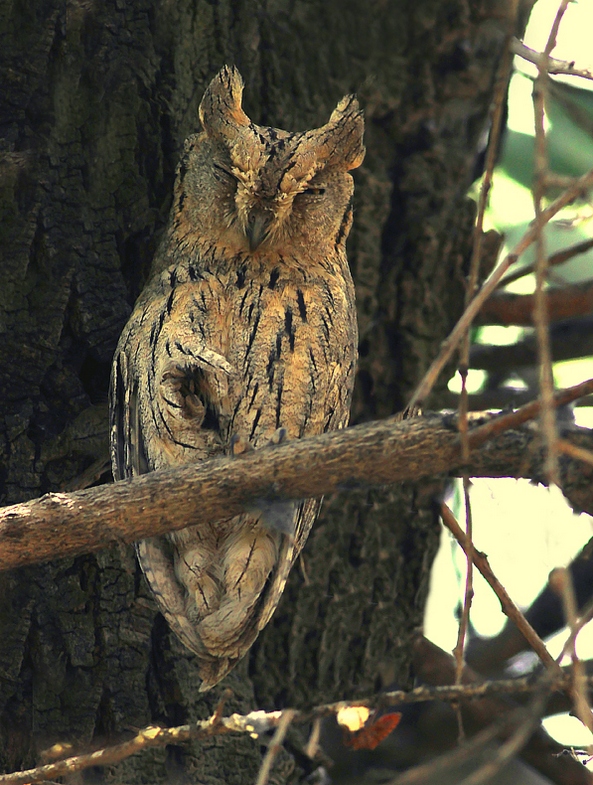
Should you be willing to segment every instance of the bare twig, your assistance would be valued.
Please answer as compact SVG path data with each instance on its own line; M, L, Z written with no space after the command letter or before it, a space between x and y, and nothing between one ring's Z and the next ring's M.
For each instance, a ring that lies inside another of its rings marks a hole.
M583 610L572 627L570 627L570 633L568 638L565 643L564 650L566 652L572 651L576 643L576 639L581 630L593 619L593 602L590 602ZM585 674L587 671L587 660L583 665Z
M576 256L588 252L593 246L593 239L588 239L550 255L547 263L549 267L560 265ZM502 279L499 286L504 286L534 272L535 268L535 264L528 264L515 271L512 272Z
M543 440L546 447L546 475L549 483L559 485L558 455L556 446L557 434L555 413L552 401L554 388L549 330L548 304L545 290L548 272L547 259L543 229L545 223L542 219L542 202L547 186L548 164L546 146L546 136L544 124L545 106L550 78L548 73L549 55L555 46L559 26L570 0L561 0L543 53L538 63L538 71L533 90L534 122L535 133L534 148L534 166L533 197L535 216L536 238L536 273L533 317L538 348L538 359L540 394L542 408L540 417Z
M147 727L126 742L97 750L87 754L79 755L24 771L0 775L0 785L25 785L32 782L44 782L94 766L113 765L145 749L183 743L193 739L201 739L217 735L246 734L255 737L274 729L285 728L281 738L273 738L270 748L274 742L279 746L290 723L308 723L319 718L333 716L343 709L354 706L364 706L375 709L398 705L436 700L451 701L474 699L497 695L529 694L541 689L541 684L532 678L523 678L514 680L487 681L477 684L449 685L434 687L421 686L410 691L394 691L383 693L367 698L320 705L308 710L256 711L244 715L234 714L227 717L218 717L216 711L210 719L171 728ZM569 689L571 682L571 677L563 673L550 679L548 691ZM488 738L494 738L501 729L496 728L487 732ZM593 685L593 676L585 680L589 686Z
M307 756L312 759L317 755L319 748L319 742L321 730L321 717L316 717L313 721L311 732L304 751Z
M386 785L427 785L437 782L445 773L462 765L476 755L480 754L487 746L493 742L501 731L504 724L501 720L477 734L469 741L451 751L427 763L416 766L388 782Z
M564 439L559 439L557 443L559 452L569 456L593 466L593 453L589 451L579 447Z
M549 482L558 484L558 473L557 454L555 444L557 439L555 416L550 402L553 392L553 381L551 365L551 356L548 327L549 323L545 290L547 279L547 269L543 229L544 225L541 220L542 200L545 193L548 170L544 121L547 92L547 67L550 52L555 42L557 25L552 27L544 52L538 64L538 74L533 87L534 127L535 131L534 148L534 179L532 188L535 216L536 233L535 244L536 248L534 308L533 317L537 341L540 395L542 406L540 418L546 450L546 475ZM560 7L564 13L568 0L562 0Z
M262 762L255 785L267 785L272 765L280 750L285 736L291 723L296 715L296 710L288 709L282 712L282 715L272 739L269 745L265 756Z
M555 670L559 676L562 670L548 651L544 643L508 594L505 588L496 577L490 566L486 554L473 549L472 554L473 562L495 593L500 601L503 612L513 621L531 647L536 653L544 665ZM452 512L446 504L442 503L440 509L443 522L458 542L466 553L467 538L459 525Z
M576 651L576 640L579 629L578 620L578 610L571 573L567 568L557 568L550 577L550 585L556 589L562 598L565 620L570 631L570 635L563 649L561 657L566 653L570 654L572 665L573 682L571 691L576 715L589 730L593 732L593 717L587 694L585 668Z
M502 126L503 110L512 67L512 58L508 45L505 45L503 56L498 70L492 108L492 119L485 164L485 169L481 185L475 226L474 228L472 253L465 297L466 309L476 293L481 262L484 218L494 171ZM464 471L463 482L466 515L467 553L467 566L463 608L459 622L458 637L454 652L457 664L456 682L460 683L463 666L463 654L473 594L472 525L469 489L469 476ZM461 344L459 370L462 380L462 389L459 401L459 412L458 427L460 436L463 464L468 464L470 449L468 438L468 395L466 382L469 364L470 344L470 322ZM458 713L460 739L463 734L460 714Z
M500 433L511 428L516 428L521 424L537 417L541 410L540 400L531 402L512 412L499 415L490 420L485 424L472 429L469 436L470 444L474 448L482 444L496 433ZM570 389L571 394L586 395L593 391L593 380L588 380ZM558 391L553 396L553 404L557 407L570 403L567 396L568 390Z
M551 681L554 677L548 671L534 686L535 695L530 706L524 709L518 709L500 717L468 742L426 764L415 767L390 781L387 785L431 785L441 779L447 772L458 769L469 762L480 760L488 746L511 728L514 728L511 736L493 753L491 758L465 778L458 780L458 785L480 785L487 782L526 745L539 723Z
M567 75L581 77L589 80L593 79L593 72L588 69L584 69L576 68L574 61L565 61L550 57L546 57L541 53L534 50L529 47L513 36L510 46L512 53L533 64L539 67L544 67L549 74L558 75Z
M233 722L227 718L214 724L209 720L198 723L194 727L184 726L167 729L152 726L145 728L130 740L119 744L44 765L25 771L0 776L0 785L27 785L28 783L45 781L58 777L65 776L92 766L113 765L147 748L181 743L193 738L203 738L225 732L233 732Z
M521 756L525 762L533 766L544 776L555 782L576 785L591 785L593 778L578 762L565 758L559 759L558 755L563 751L563 747L547 735L544 729L540 726L535 731L521 752ZM420 636L414 641L413 654L413 662L414 672L417 677L432 684L450 684L455 678L455 663L453 657ZM488 697L481 701L473 701L461 700L465 726L469 733L475 733L490 726L498 719L507 717L513 706L511 702L494 697ZM482 684L482 677L465 665L463 678L464 684ZM548 669L544 672L545 680L550 679L549 685L557 684L555 670ZM544 687L540 679L532 676L530 680L536 694ZM498 735L498 741L505 741L512 729L508 728ZM423 782L429 785L440 779L430 777Z
M511 716L512 720L517 726L512 736L497 749L492 758L467 777L460 781L458 785L482 785L491 781L494 776L523 748L540 722L540 718L546 701L547 683L543 683L540 687L530 706L523 710L518 710Z
M532 223L523 236L511 251L496 268L483 285L442 345L439 354L435 359L413 394L408 405L409 408L421 406L426 399L443 368L448 361L460 340L480 309L483 303L494 291L510 266L516 262L519 257L535 240L539 227L549 222L551 218L572 201L580 194L593 186L593 169L580 177L551 204L540 213L540 224Z
M211 718L211 722L214 726L220 723L223 713L224 707L229 699L233 696L233 692L230 688L226 688L223 692L221 697Z
M473 541L471 507L469 491L469 476L466 469L462 478L464 497L464 503L466 519L465 546L464 551L466 555L466 578L462 612L459 620L457 641L453 653L456 663L456 672L455 683L460 684L462 680L464 661L465 640L469 623L470 613L473 596L473 568L475 556ZM460 421L465 420L465 429L461 431L460 436L462 447L462 460L467 465L470 449L467 428L467 390L466 390L464 406L460 407ZM465 736L461 713L457 707L457 713L459 741L462 742Z

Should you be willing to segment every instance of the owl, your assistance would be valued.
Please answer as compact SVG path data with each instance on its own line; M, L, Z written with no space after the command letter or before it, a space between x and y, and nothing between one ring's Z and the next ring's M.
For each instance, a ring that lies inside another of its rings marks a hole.
M224 67L209 85L198 108L203 131L187 138L178 168L169 223L154 262L151 279L138 300L115 353L110 391L112 464L116 480L263 447L270 443L326 432L347 426L357 358L357 329L354 289L344 246L352 223L353 180L348 171L360 166L364 156L362 114L353 95L342 98L325 126L297 134L254 124L242 110L243 81L235 67ZM248 650L277 607L291 567L304 545L321 503L311 499L284 505L257 499L245 513L210 524L201 523L198 508L194 526L137 543L138 561L170 627L198 659L202 691L216 685Z

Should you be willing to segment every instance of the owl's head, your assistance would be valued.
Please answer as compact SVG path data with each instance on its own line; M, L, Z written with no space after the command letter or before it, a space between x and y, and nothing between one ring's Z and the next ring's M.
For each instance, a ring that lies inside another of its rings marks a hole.
M355 96L342 98L325 126L300 133L291 133L277 129L255 125L244 112L241 105L243 82L237 68L225 66L212 80L201 101L199 112L204 131L186 141L186 153L180 165L177 188L179 211L185 211L185 218L202 239L253 252L296 251L344 242L348 232L353 182L348 172L361 164L365 151L363 143L364 120Z

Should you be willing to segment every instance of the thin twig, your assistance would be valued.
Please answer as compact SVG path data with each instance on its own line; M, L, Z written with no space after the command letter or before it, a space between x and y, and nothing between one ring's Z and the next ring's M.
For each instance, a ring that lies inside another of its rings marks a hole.
M478 447L495 435L512 428L517 428L522 424L537 417L541 410L541 401L537 400L529 403L512 412L502 414L495 417L484 424L471 430L469 436L470 446L474 448ZM593 378L574 386L554 393L552 400L555 407L563 406L577 399L593 392Z
M282 716L270 743L263 761L262 762L255 785L267 785L272 765L280 750L287 731L297 712L291 709L287 709L282 712Z
M486 155L485 169L481 185L473 237L472 253L465 297L466 309L476 293L481 261L484 217L491 187L502 126L503 110L512 68L512 58L507 40L497 75L492 108L492 120ZM459 622L457 642L453 651L456 661L456 683L461 683L464 659L465 640L467 632L473 595L472 521L468 473L464 472L463 483L466 517L467 564L463 608ZM470 322L461 343L459 370L463 382L459 404L458 428L460 435L463 465L467 465L470 451L468 436L468 416L469 402L466 382L469 364L470 344ZM460 741L463 737L461 713L457 711Z
M319 742L321 730L321 717L316 717L313 722L311 732L304 750L305 754L311 759L314 759L319 749Z
M426 399L443 368L448 361L468 326L472 322L483 303L497 287L506 272L535 240L537 231L533 221L513 249L495 269L483 285L478 293L464 312L447 338L443 343L440 351L416 389L409 402L408 408L420 407ZM541 212L540 218L542 226L550 221L553 216L570 203L580 194L586 191L593 186L593 168L580 177L553 202Z
M421 764L410 769L404 773L386 783L386 785L428 785L439 781L449 770L459 767L471 759L494 741L504 726L504 722L499 720L477 734L473 738L449 752L427 763Z
M426 764L415 767L390 781L387 785L430 785L442 779L444 774L460 767L470 761L479 759L485 749L507 728L517 726L512 736L497 749L492 758L464 779L457 781L459 785L479 785L491 781L491 777L507 763L528 741L539 723L550 685L554 680L553 674L548 670L534 685L535 695L530 706L516 710L501 717L466 743Z
M455 684L461 684L463 672L465 639L469 623L471 604L473 597L473 567L475 560L472 532L472 524L471 507L469 493L469 477L466 470L462 478L464 495L464 504L466 516L466 531L464 537L464 551L467 559L465 587L462 612L459 621L456 645L453 650L456 666ZM463 741L465 736L460 709L456 706L459 742ZM467 464L470 449L467 431L459 434L463 446L464 442L467 455L465 460ZM467 426L467 411L465 411L465 420ZM463 535L460 526L459 531Z
M278 728L284 717L290 712L290 720L286 719L286 728L289 723L308 723L319 718L333 716L343 709L354 706L363 706L373 709L437 700L452 701L476 699L498 695L516 695L537 692L541 685L531 677L524 678L432 687L421 686L409 691L400 690L380 693L372 697L319 705L308 710L256 711L244 715L234 714L227 717L218 717L216 711L209 720L198 721L194 724L167 728L150 726L142 730L133 738L123 743L103 748L87 754L79 755L24 771L0 775L0 785L25 785L32 782L44 782L94 766L113 765L147 748L165 746L218 735L237 734L247 734L254 737ZM568 690L572 682L571 676L561 671L557 677L554 673L549 683L549 691ZM585 682L589 687L593 687L593 677L588 677Z
M588 239L568 247L549 256L547 262L548 267L557 266L573 258L590 250L593 246L593 239ZM535 265L531 263L513 272L509 273L500 283L501 287L517 280L535 271Z
M219 701L211 718L211 722L214 726L220 723L224 709L224 707L229 699L233 696L233 692L230 688L226 688L223 692Z
M589 602L579 615L574 626L570 628L570 633L565 643L562 657L565 651L572 651L572 647L576 644L576 639L581 630L593 619L593 602ZM558 658L557 662L560 662L560 658ZM585 665L585 672L587 670Z
M570 631L570 635L563 649L562 656L566 653L571 654L573 682L571 691L575 713L584 725L593 733L593 717L587 694L585 668L576 651L576 640L579 629L578 620L578 610L571 573L567 568L559 568L554 570L549 580L550 584L561 595L566 623Z
M581 77L586 79L593 80L593 72L588 69L584 69L576 68L574 61L566 61L544 56L543 54L528 47L517 38L513 37L510 44L510 48L512 53L533 64L539 67L543 65L549 74L558 75L567 75Z
M28 770L0 776L0 784L5 785L27 785L28 783L45 781L58 777L62 777L93 766L113 765L147 748L164 746L184 742L192 738L201 738L222 733L223 727L220 722L214 725L209 720L200 723L193 729L188 726L183 726L167 729L151 726L144 729L128 741L92 752L74 756Z
M474 548L472 553L473 562L493 590L500 601L502 609L506 616L512 620L533 650L547 668L553 668L559 676L561 671L559 666L550 654L542 640L513 601L500 581L496 577L489 564L487 556ZM467 538L449 507L442 502L440 510L444 525L448 528L464 551L466 553Z
M533 317L538 349L538 359L540 394L542 405L540 421L543 439L546 449L545 472L549 484L559 484L559 474L558 455L556 445L557 436L556 419L552 401L554 387L549 330L548 304L545 289L548 275L547 256L545 250L544 225L542 218L542 202L547 187L548 165L544 120L549 81L548 67L550 54L555 46L559 26L570 0L561 0L543 53L538 63L538 71L533 90L534 124L535 133L534 146L534 166L533 197L535 216L536 236L535 240L536 250L535 284Z
M572 444L571 442L563 439L559 439L557 445L559 452L586 463L593 466L593 453L590 451Z
M457 785L480 785L491 782L494 776L523 748L539 724L541 716L546 700L547 694L546 685L541 685L530 706L523 710L517 710L513 715L513 720L519 725L513 735L498 748L492 758L467 777L460 781Z

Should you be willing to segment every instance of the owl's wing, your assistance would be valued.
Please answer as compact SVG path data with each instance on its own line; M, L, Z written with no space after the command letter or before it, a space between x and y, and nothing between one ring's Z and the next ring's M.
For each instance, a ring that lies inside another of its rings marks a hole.
M112 466L115 480L119 480L147 473L150 469L145 451L139 420L138 382L129 372L129 358L125 351L117 351L112 370L109 407L110 411L110 439Z
M136 341L122 339L115 356L112 372L110 392L110 427L112 466L115 479L119 480L147 473L153 469L145 445L146 436L143 432L140 413L139 380L132 362ZM165 537L151 537L136 543L136 550L139 562L149 585L167 622L186 647L203 658L208 656L193 626L187 618L184 592L174 572L174 558L170 541ZM212 352L206 352L206 361L212 362Z
M276 566L270 578L266 591L262 597L262 602L257 617L257 632L261 631L267 624L277 607L286 584L290 571L306 542L308 535L321 507L322 499L308 499L296 504L294 527L294 538L283 537Z
M269 621L279 602L291 569L303 548L319 512L323 499L307 499L295 504L295 512L293 522L293 537L283 537L276 566L270 577L266 591L263 596L257 617L257 630L261 631ZM346 427L348 423L354 382L355 362L355 351L353 347L348 353L346 345L343 361L335 364L328 383L323 405L324 417L322 426L324 433Z

